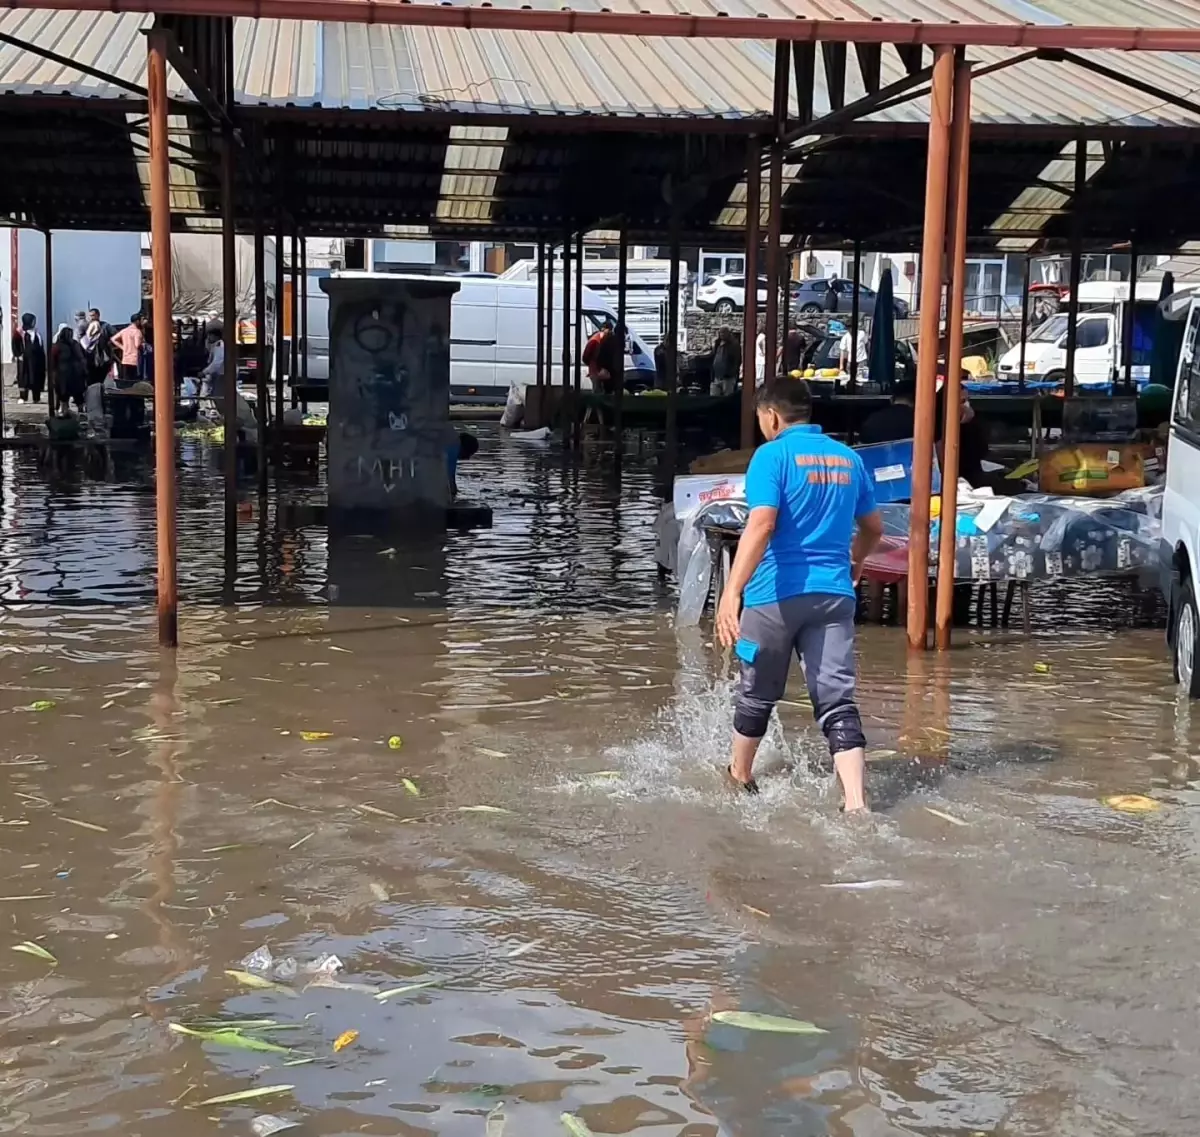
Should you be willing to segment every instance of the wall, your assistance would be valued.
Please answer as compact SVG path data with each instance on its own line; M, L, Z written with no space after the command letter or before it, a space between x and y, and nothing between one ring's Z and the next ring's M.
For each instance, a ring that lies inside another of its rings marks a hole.
M54 296L52 310L48 316L45 309L45 236L36 230L16 230L16 271L18 283L17 317L27 312L36 316L40 328L49 340L60 322L73 325L75 311L96 306L114 327L124 326L130 314L141 309L141 234L135 233L55 231L52 236ZM7 317L13 267L11 234L3 234L7 248L0 244L0 260L4 261L4 294ZM10 319L4 319L7 334L0 339L7 341L11 335ZM5 341L5 362L11 349Z

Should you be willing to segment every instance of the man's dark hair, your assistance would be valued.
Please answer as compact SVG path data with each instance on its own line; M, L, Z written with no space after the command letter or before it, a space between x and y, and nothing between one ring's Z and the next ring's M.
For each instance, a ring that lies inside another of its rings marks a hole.
M801 423L810 421L812 407L812 397L808 382L783 376L777 378L771 383L763 386L758 392L756 398L756 407L760 410L775 410L787 423Z

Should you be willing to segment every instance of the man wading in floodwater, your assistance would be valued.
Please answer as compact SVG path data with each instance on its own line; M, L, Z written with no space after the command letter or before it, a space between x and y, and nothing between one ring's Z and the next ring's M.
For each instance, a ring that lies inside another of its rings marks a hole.
M844 793L846 812L864 810L865 740L856 703L854 643L855 585L865 560L882 536L882 523L869 477L858 455L811 424L811 393L803 380L780 379L760 390L756 402L758 424L767 442L756 450L748 466L745 487L750 513L717 613L717 632L723 646L734 647L742 668L735 712L730 777L751 794L759 791L751 774L754 758L776 703L783 697L793 649L802 662L816 721L825 734Z

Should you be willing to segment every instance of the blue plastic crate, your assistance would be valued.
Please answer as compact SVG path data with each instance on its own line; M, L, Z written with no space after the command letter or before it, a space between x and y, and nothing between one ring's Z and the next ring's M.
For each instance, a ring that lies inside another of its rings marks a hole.
M881 504L911 500L912 493L913 440L909 439L857 447L856 451L863 461L873 486L877 502ZM935 452L933 461L932 482L932 494L940 493L940 470Z

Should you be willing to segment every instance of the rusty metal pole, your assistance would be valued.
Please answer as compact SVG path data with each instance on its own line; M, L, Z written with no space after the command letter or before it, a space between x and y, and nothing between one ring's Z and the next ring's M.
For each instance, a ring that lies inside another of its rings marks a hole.
M174 648L178 643L177 552L174 418L175 404L172 299L171 230L169 183L167 65L165 32L151 30L148 39L148 73L149 151L153 319L154 325L154 392L157 556L157 595L158 637L160 646Z
M554 301L555 259L555 247L552 241L543 245L546 257L545 335L544 358L544 382L546 390L544 398L542 417L543 424L549 424L549 417L547 410L552 404L548 389L552 386L553 362L553 329L555 309Z
M936 47L930 96L930 121L928 139L926 189L921 267L920 320L908 558L907 638L911 649L927 649L929 582L930 501L935 428L937 359L946 229L946 197L955 60L952 47Z
M574 349L574 367L573 378L574 402L577 409L577 425L574 437L575 449L581 448L583 429L582 417L578 413L582 400L582 392L583 317L583 265L584 261L583 234L581 229L576 236L575 254L574 301L574 323L573 327Z
M948 202L949 225L948 258L951 281L948 309L948 345L944 405L944 439L935 622L935 645L940 652L951 647L957 532L957 486L959 465L961 380L964 337L965 273L968 209L971 125L971 69L969 64L959 61L955 74Z
M626 222L622 221L619 236L617 323L616 333L619 338L618 363L617 372L612 376L614 407L613 411L614 459L619 470L623 449L623 405L624 397L626 344L629 340L627 321L628 233Z
M222 412L224 436L224 550L226 582L231 587L237 572L237 459L238 437L237 401L238 341L238 293L235 200L235 143L232 130L226 127L222 137L222 273L224 357Z
M747 163L746 202L744 314L742 342L742 393L740 445L742 449L752 448L755 442L756 418L755 412L756 378L757 298L758 257L760 241L761 199L761 160L762 144L760 139L752 138L749 143Z
M45 303L46 313L43 331L43 342L45 347L47 366L47 385L48 415L54 416L57 406L56 375L51 365L56 332L53 320L53 247L51 231L48 227L45 231Z
M773 103L774 133L770 151L768 189L768 227L765 270L766 280L765 349L764 382L772 383L779 373L779 303L781 251L783 138L787 131L788 91L790 44L778 41L776 48ZM757 277L747 277L747 291L757 291Z
M572 396L571 369L571 281L570 277L571 245L571 236L569 228L564 235L562 259L563 265L561 365L564 406L569 408L571 436L573 440L580 428L579 419L579 410Z
M299 373L303 386L308 384L308 282L307 236L301 234L299 241L300 263L300 275L299 279L300 289L299 325L300 333Z

